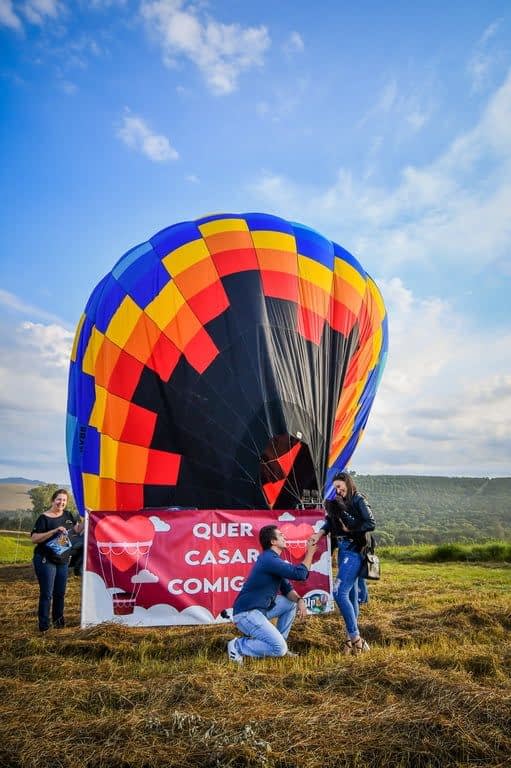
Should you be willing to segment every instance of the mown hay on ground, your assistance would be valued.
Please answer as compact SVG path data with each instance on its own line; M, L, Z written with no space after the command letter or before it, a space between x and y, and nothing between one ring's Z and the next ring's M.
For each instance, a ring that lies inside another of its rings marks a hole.
M234 632L233 626L132 629L113 624L79 629L79 580L71 576L67 601L68 627L40 636L36 630L37 586L29 565L0 567L1 638L3 650L0 660L0 766L12 768L165 768L229 766L275 768L437 768L508 765L511 752L511 659L509 597L511 570L508 566L441 564L407 565L386 563L382 582L370 586L370 604L362 609L361 623L372 652L356 658L341 655L341 624L338 616L313 617L294 625L289 643L301 656L247 663L241 668L226 661L225 644Z

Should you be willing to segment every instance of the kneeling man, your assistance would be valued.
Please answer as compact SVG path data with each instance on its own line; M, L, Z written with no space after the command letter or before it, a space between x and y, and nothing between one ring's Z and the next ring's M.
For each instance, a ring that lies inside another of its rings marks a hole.
M281 559L281 555L287 545L285 538L276 525L266 525L259 531L259 540L263 550L255 563L234 604L233 611L233 622L244 636L232 639L227 646L228 657L232 661L241 664L244 656L258 657L283 656L289 653L286 641L297 611L302 619L306 614L305 602L292 587L288 579L303 581L307 579L317 545L311 538L307 543L306 554L301 564L294 565ZM270 622L271 618L277 618L276 627Z

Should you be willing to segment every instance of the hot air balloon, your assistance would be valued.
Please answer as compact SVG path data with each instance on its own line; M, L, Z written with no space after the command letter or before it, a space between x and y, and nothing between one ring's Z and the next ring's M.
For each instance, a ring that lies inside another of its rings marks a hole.
M269 214L218 214L172 225L124 255L92 292L76 331L69 373L67 436L68 461L74 495L79 509L129 511L164 506L235 509L294 508L305 490L327 491L332 474L346 466L364 430L386 358L387 326L385 306L376 284L352 255L314 230Z

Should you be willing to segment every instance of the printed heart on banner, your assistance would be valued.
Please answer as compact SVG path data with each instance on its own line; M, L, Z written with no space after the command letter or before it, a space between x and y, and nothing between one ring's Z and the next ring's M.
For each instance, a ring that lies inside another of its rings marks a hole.
M287 542L287 550L294 561L301 561L306 553L307 545L307 540L311 537L314 532L313 527L306 523L297 524L285 523L279 527Z
M100 520L95 527L94 535L100 554L108 559L117 570L124 572L138 563L141 557L145 558L153 542L155 531L153 524L149 519L141 515L135 515L126 520L116 515L108 515Z

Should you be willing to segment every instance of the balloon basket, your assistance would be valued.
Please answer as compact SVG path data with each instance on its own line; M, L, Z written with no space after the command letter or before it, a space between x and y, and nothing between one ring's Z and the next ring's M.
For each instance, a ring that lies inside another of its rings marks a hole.
M116 593L113 597L113 609L114 615L128 615L133 613L136 602L136 597L131 593L122 592L120 593Z

